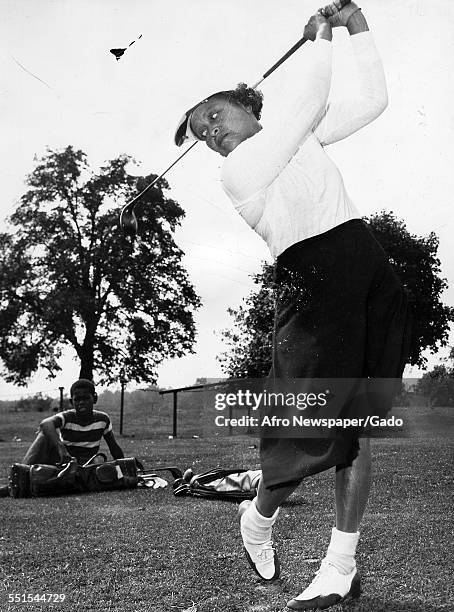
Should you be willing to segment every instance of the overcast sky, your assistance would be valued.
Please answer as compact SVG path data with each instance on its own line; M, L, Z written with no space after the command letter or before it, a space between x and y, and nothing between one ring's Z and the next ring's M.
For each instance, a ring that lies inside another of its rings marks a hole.
M174 127L186 108L213 91L234 87L240 80L251 84L301 37L305 22L321 3L313 0L190 0L0 0L0 40L1 186L0 228L24 190L24 176L33 169L33 157L44 153L46 147L59 148L70 144L85 151L93 166L126 152L141 163L130 171L141 175L161 171L181 153L173 144ZM364 0L361 4L384 61L390 101L387 111L374 123L341 143L331 146L328 152L342 170L347 189L363 214L389 209L405 221L410 231L424 235L434 230L439 237L443 272L452 286L454 279L452 194L454 185L454 78L454 3L450 0ZM271 260L264 242L239 218L217 182L222 159L201 144L167 175L172 195L185 209L186 217L175 238L186 254L184 262L204 305L197 315L198 339L196 355L162 364L159 383L170 387L191 384L197 376L221 375L216 356L223 348L217 333L231 323L226 308L238 305L253 286L249 275L259 269L261 260ZM333 94L338 95L352 83L351 52L346 31L335 30ZM33 379L26 392L54 390L61 384L67 388L78 373L78 365L68 353L61 376L50 382L40 373ZM266 100L275 100L292 71L284 65L262 87ZM0 381L0 399L21 395L24 391ZM136 41L118 62L108 50L113 47L125 47ZM454 304L454 291L450 288L443 297L447 303Z

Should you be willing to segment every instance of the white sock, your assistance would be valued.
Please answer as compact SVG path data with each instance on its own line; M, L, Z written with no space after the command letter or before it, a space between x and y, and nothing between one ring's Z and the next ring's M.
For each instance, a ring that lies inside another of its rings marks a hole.
M340 531L333 527L332 532L331 539L325 559L334 565L338 569L340 573L346 575L352 572L356 567L355 555L360 533L358 532L352 533Z
M254 499L249 507L242 517L241 522L241 529L243 533L245 541L250 544L257 545L262 544L271 539L271 533L272 527L279 513L279 507L272 517L265 517L258 512L255 501Z

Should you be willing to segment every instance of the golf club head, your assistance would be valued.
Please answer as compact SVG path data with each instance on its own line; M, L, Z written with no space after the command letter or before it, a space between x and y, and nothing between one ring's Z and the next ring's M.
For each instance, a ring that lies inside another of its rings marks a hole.
M120 214L120 226L124 234L125 234L134 238L137 234L138 230L138 223L137 218L134 212L133 206L129 205L124 206Z

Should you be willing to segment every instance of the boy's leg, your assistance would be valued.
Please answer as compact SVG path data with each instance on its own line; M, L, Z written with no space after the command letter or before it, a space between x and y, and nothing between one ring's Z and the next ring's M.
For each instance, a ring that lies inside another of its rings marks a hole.
M369 439L360 439L359 444L359 450L355 459L349 464L337 466L336 471L336 527L332 529L331 539L327 553L315 578L309 586L298 596L287 603L288 608L296 610L313 609L317 606L323 609L337 603L345 598L358 596L360 591L360 580L356 568L355 554L359 536L358 528L365 510L370 489L371 475L371 466L370 443Z
M41 431L39 431L35 439L28 449L21 463L26 465L41 464L57 464L60 459L56 450L49 443L47 439ZM5 497L10 495L10 485L0 486L0 497Z
M295 490L299 483L286 487L270 490L265 487L261 478L259 485L257 496L252 502L248 501L242 502L239 509L240 519L240 526L243 543L248 561L258 575L264 580L271 581L279 577L280 571L279 561L272 545L272 527L277 517L279 505Z
M50 444L48 440L42 432L40 431L28 449L21 463L28 465L37 464L55 464L59 462L59 457L57 451Z

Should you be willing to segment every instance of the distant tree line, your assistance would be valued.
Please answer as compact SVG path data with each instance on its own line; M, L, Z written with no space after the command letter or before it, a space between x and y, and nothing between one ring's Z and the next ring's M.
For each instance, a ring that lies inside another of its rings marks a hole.
M454 406L454 347L452 347L448 358L445 363L437 365L430 371L424 374L422 378L419 380L415 390L426 397L430 406Z

